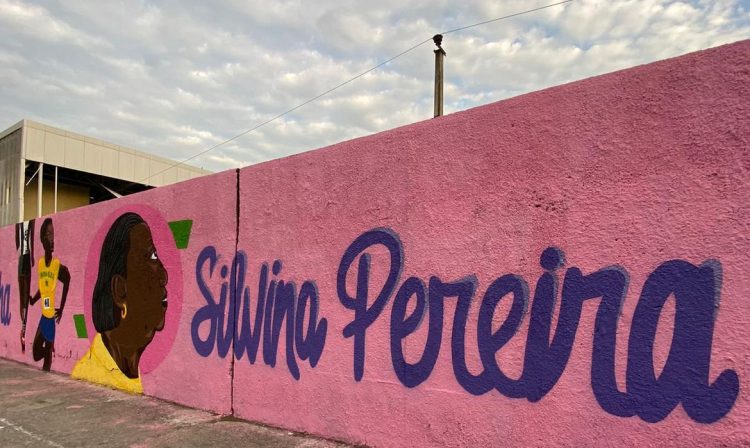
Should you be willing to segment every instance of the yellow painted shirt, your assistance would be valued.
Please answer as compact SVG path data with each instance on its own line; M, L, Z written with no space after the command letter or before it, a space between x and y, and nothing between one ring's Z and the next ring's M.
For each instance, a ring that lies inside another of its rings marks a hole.
M38 262L39 290L42 302L42 314L44 317L51 318L55 317L55 291L60 267L60 263L59 259L53 257L48 267L43 256Z
M71 373L72 378L84 380L100 384L132 393L142 394L143 390L140 377L131 379L122 373L114 360L109 353L102 340L101 334L97 334L90 348L83 358L79 360Z

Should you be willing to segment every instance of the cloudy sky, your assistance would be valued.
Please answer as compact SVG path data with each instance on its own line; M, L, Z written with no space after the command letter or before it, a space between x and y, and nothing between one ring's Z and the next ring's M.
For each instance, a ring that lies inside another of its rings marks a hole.
M186 159L286 111L425 40L434 34L553 3L560 0L467 0L460 2L411 0L287 1L283 0L151 1L40 1L0 0L0 130L26 118L178 160ZM451 113L555 85L723 44L750 38L750 0L575 0L566 4L446 35L443 45L448 54L446 61L445 114ZM188 162L216 172L278 158L431 118L433 103L434 47L431 41L347 85L267 125Z

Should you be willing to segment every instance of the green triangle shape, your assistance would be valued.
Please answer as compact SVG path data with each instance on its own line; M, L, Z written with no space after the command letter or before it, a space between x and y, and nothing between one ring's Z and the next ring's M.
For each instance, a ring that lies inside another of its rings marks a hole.
M168 223L173 235L177 249L184 249L188 247L190 235L192 227L193 221L191 220L181 220L179 221L173 221Z

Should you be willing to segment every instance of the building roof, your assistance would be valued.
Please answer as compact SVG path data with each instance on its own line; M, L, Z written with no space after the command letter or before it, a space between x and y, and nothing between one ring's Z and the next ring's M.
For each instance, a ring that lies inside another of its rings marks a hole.
M184 164L171 168L176 162L172 160L91 137L57 128L27 119L24 119L0 133L0 139L19 129L24 128L23 158L29 161L33 161L123 180L151 186L160 186L210 174L210 171Z

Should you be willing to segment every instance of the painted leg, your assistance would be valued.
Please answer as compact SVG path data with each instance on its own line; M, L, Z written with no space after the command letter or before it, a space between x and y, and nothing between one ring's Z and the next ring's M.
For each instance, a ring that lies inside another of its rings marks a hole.
M54 342L46 342L46 345L44 357L44 362L42 368L45 371L50 371L51 367L52 357L54 350Z
M41 328L38 328L36 332L33 344L32 354L34 361L38 361L44 358L45 356L46 347L45 340L41 332Z
M20 336L21 347L22 353L25 353L25 342L26 326L29 297L30 277L26 276L18 276L19 292L19 300L20 310L19 315L21 319L22 326Z

